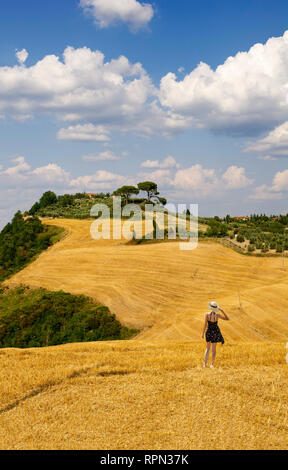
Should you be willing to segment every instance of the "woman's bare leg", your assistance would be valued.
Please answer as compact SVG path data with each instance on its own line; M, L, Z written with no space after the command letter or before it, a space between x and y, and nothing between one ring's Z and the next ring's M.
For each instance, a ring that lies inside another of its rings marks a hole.
M204 367L206 367L208 361L210 349L211 343L207 343L209 342L205 343L207 344L204 358Z
M212 343L212 361L211 365L214 366L215 359L216 355L216 349L217 343Z

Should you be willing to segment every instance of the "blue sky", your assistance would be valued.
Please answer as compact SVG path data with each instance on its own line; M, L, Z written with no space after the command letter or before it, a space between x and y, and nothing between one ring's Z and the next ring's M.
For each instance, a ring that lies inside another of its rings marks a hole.
M285 33L288 21L288 4L284 1L251 0L238 2L224 1L158 0L154 2L133 0L63 0L59 1L18 0L2 3L0 18L0 225L4 224L18 208L27 209L45 190L52 189L58 193L82 191L111 191L121 185L148 179L157 181L162 193L170 202L198 203L200 215L213 215L287 212L288 100L288 37Z

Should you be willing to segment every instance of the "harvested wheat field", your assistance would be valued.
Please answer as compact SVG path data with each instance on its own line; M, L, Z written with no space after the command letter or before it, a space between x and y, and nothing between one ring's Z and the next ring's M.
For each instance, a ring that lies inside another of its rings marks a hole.
M201 368L203 344L195 342L162 342L121 341L119 342L80 344L30 350L4 350L0 351L1 371L1 390L0 435L1 449L131 449L287 449L288 424L287 367L285 360L285 345L280 343L231 343L219 348L218 362L220 368L206 369Z
M288 449L288 397L287 386L288 370L285 345L288 337L287 306L288 278L279 257L261 258L243 256L217 243L202 242L195 251L180 251L176 242L141 245L129 245L120 241L96 241L91 239L89 231L91 221L59 220L46 221L47 223L66 227L67 237L40 255L38 259L7 282L11 285L22 284L90 295L109 307L122 323L142 330L133 341L74 344L38 349L20 350L12 349L0 350L1 372L0 449L284 449ZM215 369L202 369L202 362L205 342L200 342L207 302L212 299L218 301L231 318L231 322L222 322L220 326L226 341L223 347L219 345Z
M68 234L66 238L40 255L36 261L7 281L9 285L22 284L54 290L62 289L75 294L86 294L107 305L122 323L143 330L137 339L158 340L199 340L208 301L212 299L221 304L233 321L222 324L223 332L227 340L244 341L286 341L288 337L288 324L287 320L288 304L288 263L286 272L282 270L282 262L280 257L250 257L241 255L215 242L200 242L198 248L192 251L180 251L178 242L161 243L142 245L127 245L127 242L105 240L97 241L92 239L90 235L91 220L66 220L57 219L45 222L67 228Z

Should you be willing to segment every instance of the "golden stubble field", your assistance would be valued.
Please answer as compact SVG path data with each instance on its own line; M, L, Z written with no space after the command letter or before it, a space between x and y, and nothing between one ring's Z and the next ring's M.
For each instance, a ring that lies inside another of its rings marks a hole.
M30 350L0 350L1 376L0 441L2 449L131 449L174 449L287 449L288 426L287 383L288 377L284 343L231 343L219 348L218 367L212 370L201 368L203 344L195 342L141 341L78 344Z
M132 341L76 344L39 349L21 350L10 349L0 350L1 377L0 400L0 449L288 449L288 418L286 344L288 335L287 306L288 280L286 271L281 270L281 258L259 258L242 256L216 243L201 243L195 252L179 252L177 243L153 244L142 246L126 245L120 241L92 241L89 233L90 221L54 220L46 222L65 227L68 233L65 239L45 252L32 264L12 278L7 284L24 284L87 294L109 306L123 323L141 328L142 332ZM200 340L204 314L210 299L218 300L232 320L220 324L226 343L222 348L219 344L215 369L202 369L204 342Z
M282 262L280 257L262 258L243 256L215 242L200 242L198 248L192 251L180 251L178 242L141 245L136 246L115 240L93 240L90 235L91 220L73 220L53 219L45 223L64 227L68 232L66 238L40 255L37 260L14 276L7 284L13 285L21 283L35 287L41 286L53 290L62 289L72 293L88 295L107 305L120 321L129 326L136 327L143 330L137 339L158 340L200 340L204 317L209 299L219 302L231 317L232 321L223 323L223 333L228 340L243 341L287 341L288 334L288 259L286 272L282 270Z

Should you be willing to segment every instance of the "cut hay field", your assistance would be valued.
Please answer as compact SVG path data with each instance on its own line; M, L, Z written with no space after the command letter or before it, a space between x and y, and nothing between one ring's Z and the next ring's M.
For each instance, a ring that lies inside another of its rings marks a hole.
M219 348L218 367L212 370L201 368L203 344L195 342L140 341L77 344L30 350L0 350L1 375L0 449L128 449L132 450L139 449L287 449L288 423L287 370L285 345L280 343L231 343Z
M232 322L223 322L222 327L225 338L229 341L286 341L288 337L288 270L282 270L282 261L280 257L246 257L215 242L200 242L198 248L192 251L180 251L178 242L138 245L127 245L127 242L105 240L97 241L92 239L90 235L91 220L78 220L54 219L45 223L64 227L68 232L66 238L41 254L37 260L5 283L13 285L22 283L34 287L40 286L53 290L62 289L71 293L88 295L107 305L120 321L130 327L135 327L142 330L137 339L158 340L200 340L204 314L209 300L217 300L231 317Z
M1 378L0 397L0 449L274 449L288 449L288 366L285 359L288 334L288 269L283 271L280 258L249 257L241 255L215 242L201 242L195 251L180 251L176 242L141 245L133 245L118 241L94 241L89 234L91 220L55 220L45 222L63 227L67 230L66 238L42 253L35 262L5 282L12 286L20 284L89 295L108 306L123 324L143 329L137 337L129 341L71 344L49 348L20 350L0 349ZM221 328L227 344L218 347L215 369L202 369L204 342L200 340L208 301L213 299L219 302L231 318L231 322L221 322Z

